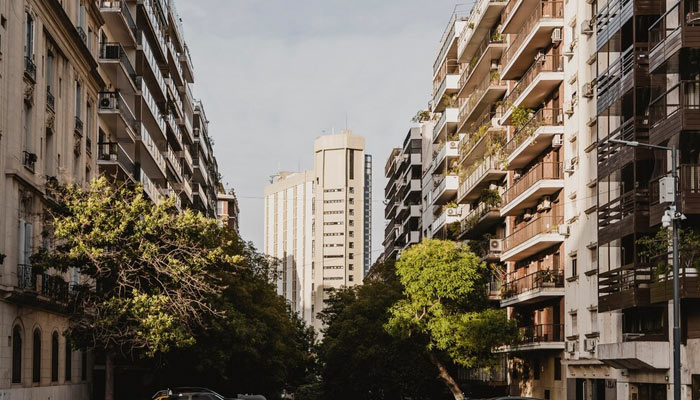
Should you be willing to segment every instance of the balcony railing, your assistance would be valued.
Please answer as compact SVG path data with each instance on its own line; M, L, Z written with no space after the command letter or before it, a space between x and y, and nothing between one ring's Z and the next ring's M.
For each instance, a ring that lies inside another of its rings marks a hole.
M457 7L444 31L440 42L441 46L441 49L438 56L435 61L433 67L433 76L437 73L441 63L448 51L456 29L455 25L458 20L464 20L468 17L471 10L471 6L466 4Z
M508 299L533 290L545 288L564 288L564 273L562 270L552 269L554 270L544 269L510 281L505 283L504 284L501 291L502 299Z
M523 227L517 230L504 239L504 251L507 251L515 247L540 234L558 232L558 227L564 223L564 218L561 213L554 212L553 215L543 215L536 218Z
M100 8L104 10L111 11L116 11L121 12L127 25L132 32L135 38L137 35L137 27L134 21L134 19L125 1L126 0L100 0Z
M682 81L673 86L664 93L653 100L650 104L650 123L652 127L656 125L680 111L687 110L700 110L700 80L694 80L692 81Z
M479 182L481 182L490 171L501 171L501 163L496 155L489 155L483 159L471 173L461 182L458 193L458 197L461 197L471 192Z
M24 61L25 59L25 75L29 77L32 81L36 81L36 66L32 59L29 57L25 56Z
M459 116L459 121L464 122L470 116L482 99L486 91L492 86L500 86L504 85L501 81L499 75L492 72L487 76L471 91L471 95L467 98L459 98L460 105Z
M17 271L17 287L23 289L27 289L36 290L37 274L34 273L33 266L28 264L18 264Z
M508 204L538 182L547 179L563 179L563 167L562 163L548 162L541 162L533 167L510 186L505 192L503 196L504 205Z
M47 90L46 97L47 105L52 111L55 110L55 98L48 87L47 86Z
M469 211L467 215L460 221L460 233L463 234L469 231L475 227L484 216L490 212L499 210L501 204L488 204L484 202L480 202L478 206Z
M474 56L469 63L462 73L460 77L459 86L463 87L468 80L475 68L479 63L482 58L486 52L489 46L493 44L500 44L504 43L504 35L502 35L496 31L490 30L475 52Z
M42 273L41 295L57 301L65 302L68 300L69 290L69 285L62 277L56 276L51 275L47 273Z
M23 163L24 167L31 171L32 173L35 172L35 164L38 158L36 154L27 151L23 151Z
M536 58L534 63L529 68L508 95L505 99L504 104L514 104L517 99L528 87L540 73L553 72L563 72L564 63L562 55L545 55Z
M101 92L98 94L99 108L101 110L109 110L118 111L132 130L136 130L136 120L132 111L119 91L112 92Z
M118 60L125 69L132 80L132 83L136 84L137 78L136 72L124 49L120 43L116 42L105 42L100 44L100 49L99 56L101 60Z
M158 18L155 14L156 7L160 8L161 6L157 0L156 0L154 4L152 0L144 0L143 3L149 22L153 29L155 34L156 40L160 46L160 52L165 55L167 47L164 34L161 28L161 24L158 20ZM161 16L161 20L165 24L165 19ZM156 4L157 6L153 5Z
M563 18L564 2L562 1L542 1L535 9L530 16L526 20L517 34L510 36L515 38L514 39L506 51L503 60L503 65L507 65L509 62L515 55L536 24L543 18ZM512 0L510 3L516 2Z
M126 172L132 176L134 176L136 172L135 165L122 148L117 142L100 142L98 145L98 159L102 161L116 161Z
M81 136L82 136L84 127L84 123L83 122L79 116L75 116L74 121L74 131Z
M696 27L700 26L700 20L697 18L700 11L700 1L696 0L681 0L670 8L656 21L649 27L649 49L651 53L656 46L660 44L686 26L691 26Z
M649 190L645 188L640 188L635 190L631 190L604 204L598 205L598 226L601 229L620 222L638 212L643 214L647 214L649 210Z
M83 27L79 26L75 26L77 27L75 28L81 40L85 43L87 43L87 35Z
M562 342L564 341L564 324L538 324L533 326L521 327L519 328L520 334L520 344L534 344L539 343Z
M508 155L512 154L518 146L524 142L536 132L541 126L563 126L563 113L561 109L549 108L542 108L536 112L534 116L524 125L516 131L512 138L506 144L504 150L505 154Z

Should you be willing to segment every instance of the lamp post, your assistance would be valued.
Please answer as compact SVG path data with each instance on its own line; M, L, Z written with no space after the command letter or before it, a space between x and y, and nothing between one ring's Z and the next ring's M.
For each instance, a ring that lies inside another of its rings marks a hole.
M679 248L678 241L679 221L685 218L678 208L678 179L677 164L676 145L670 147L654 145L632 141L610 139L609 142L623 145L631 147L642 147L661 150L670 151L671 155L673 188L673 199L671 207L667 211L662 219L662 223L664 227L672 226L673 275L673 352L674 400L681 400L680 337L680 304L679 281Z

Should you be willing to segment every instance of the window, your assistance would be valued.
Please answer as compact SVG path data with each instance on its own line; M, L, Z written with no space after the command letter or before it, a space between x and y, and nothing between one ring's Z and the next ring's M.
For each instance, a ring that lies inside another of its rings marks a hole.
M329 204L334 204L341 203L344 201L342 200L324 200L324 203Z
M59 363L58 359L59 355L59 340L57 331L52 333L51 348L51 382L58 382L58 375Z
M76 118L80 119L82 115L81 113L82 97L82 88L80 83L76 81L75 88L75 114Z
M348 151L348 163L349 175L349 179L352 180L354 179L354 150L350 149Z
M86 147L86 151L91 154L91 145L92 117L92 105L89 101L86 106L86 114L85 131L85 135L86 139L85 141Z
M354 226L354 220L350 219L349 221L348 219L348 225L350 226Z
M349 215L352 216L354 215L354 209L349 209Z
M47 55L46 70L46 75L47 93L53 93L54 71L54 56L52 52L48 51Z
M41 334L38 328L34 330L33 337L33 343L32 366L32 381L36 383L41 382Z
M350 194L354 194L354 187L349 187L349 192Z
M354 242L349 242L348 245L349 248L354 248Z
M349 264L348 266L348 270L352 270L350 271L354 270L354 266L353 264Z
M354 198L349 198L348 200L350 205L354 204Z
M354 281L354 277L353 275L349 275L348 278L349 281L352 282Z
M17 325L13 328L12 343L12 383L22 383L22 344L21 329L19 325Z
M590 311L591 325L591 332L598 332L598 315L597 310L592 310Z
M354 231L350 231L348 232L349 236L350 237L354 237Z
M25 57L32 59L34 54L34 21L32 16L28 13L26 13L25 27L25 31L26 36L25 41Z
M562 378L562 369L561 358L555 358L554 361L554 379L557 380L561 380Z
M32 153L32 106L25 102L24 107L24 131L25 137L24 148L26 152Z
M578 320L577 315L576 313L572 313L571 316L571 324L572 334L574 335L578 335Z
M354 259L354 253L349 253L348 256L349 259Z
M71 342L67 339L66 338L65 345L65 380L67 381L71 381L72 377L72 355L73 357Z
M571 275L572 277L576 277L578 276L577 265L577 254L574 253L571 257Z
M18 264L23 265L28 265L30 262L30 258L32 254L33 242L33 225L29 223L20 218L19 225L20 230L19 235L19 260Z

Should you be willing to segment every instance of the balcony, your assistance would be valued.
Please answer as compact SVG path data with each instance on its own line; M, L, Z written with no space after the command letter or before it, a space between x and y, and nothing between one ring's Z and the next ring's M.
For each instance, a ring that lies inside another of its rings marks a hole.
M132 95L137 93L137 75L132 63L128 57L126 51L119 42L106 42L100 43L99 56L99 61L102 68L108 76L110 80L115 86L120 88L123 92Z
M98 156L97 163L102 173L115 177L120 180L129 180L136 181L136 169L133 161L124 150L118 142L100 142L97 144L98 152Z
M443 72L439 76L439 80L435 82L440 84L434 88L432 101L433 107L433 112L443 112L447 105L442 101L444 95L450 96L458 92L460 87L460 77L455 67L455 69Z
M668 341L632 341L628 342L608 343L599 343L597 346L597 358L604 363L617 369L642 370L667 370L671 367L669 361L671 357L672 349Z
M645 232L649 230L649 189L642 187L630 190L620 196L619 192L604 193L599 196L598 205L598 241L603 243L638 232Z
M139 180L143 188L144 193L156 204L162 200L162 196L160 191L153 181L149 177L144 170L140 170L139 175Z
M640 258L637 262L633 262L608 270L600 269L598 273L598 298L599 312L605 312L615 310L648 305L650 301L649 285L652 281L652 269L649 264Z
M700 214L700 164L681 164L678 169L679 184L678 187L678 195L679 207L682 211L684 215L696 215ZM659 195L660 191L659 184L660 177L651 181L649 189L650 198L649 215L649 226L655 226L661 223L661 219L669 204L659 202ZM670 176L670 171L669 173L664 176Z
M172 112L168 114L166 119L167 121L166 125L169 129L167 130L169 143L174 146L175 150L181 150L183 146L183 135L179 125L175 117Z
M460 222L460 232L458 238L460 240L471 239L469 240L481 239L484 232L485 232L501 220L500 213L500 204L488 204L481 201L477 207L469 211L466 215Z
M119 91L112 92L100 92L98 95L98 112L100 116L118 140L133 143L135 139L136 124L136 120L132 111Z
M678 54L682 48L696 48L700 47L700 2L696 0L681 0L670 8L655 22L649 28L649 68L650 72L655 71L661 67L672 57Z
M190 83L190 84L194 82L194 72L190 54L187 44L184 47L184 52L179 55L179 60L181 64L184 78L186 82Z
M193 201L193 192L192 187L187 177L184 177L182 182L180 183L175 183L175 186L176 190L180 192L188 202L190 205Z
M449 21L440 41L440 50L436 59L433 65L433 76L437 75L441 67L446 60L455 60L457 57L457 42L459 35L467 24L466 21L471 11L470 5L465 4L456 6L454 12Z
M467 65L463 70L460 77L459 84L460 90L459 97L468 97L470 90L481 81L486 74L494 73L493 66L494 60L500 60L502 53L505 48L505 41L504 36L497 32L493 32L489 31L489 33L477 47L471 59L464 61Z
M166 84L156 58L147 39L143 35L139 35L139 46L137 54L137 64L139 68L140 75L144 77L142 87L150 83L150 87L154 89L151 93L158 103L163 103L167 101Z
M25 77L29 78L33 84L36 82L36 66L32 58L25 56L24 59L24 71Z
M166 178L166 162L158 147L150 135L147 129L142 125L138 142L141 155L145 153L151 157L140 156L139 158L141 161L141 166L148 176L160 179Z
M531 304L555 298L562 297L565 295L564 281L564 274L562 270L555 270L543 269L521 277L510 280L504 284L501 290L501 307L509 307L518 304Z
M548 195L552 195L563 188L563 176L562 163L546 162L539 162L507 188L503 196L503 206L501 210L502 216L510 216L517 215L525 209L534 207L539 199L543 196Z
M454 106L448 106L443 112L441 117L438 122L435 126L433 132L433 142L436 143L441 138L445 141L450 135L456 131L457 126L459 122L459 109ZM442 132L446 132L444 136Z
M649 107L650 135L650 143L659 144L667 140L682 131L696 131L700 130L700 80L694 80L692 81L682 81L674 85L664 93L652 100Z
M166 125L165 118L162 116L160 107L154 98L146 85L143 85L140 98L141 105L140 109L141 113L140 118L142 123L159 143L167 140Z
M116 41L122 43L136 43L137 31L137 27L134 19L129 9L125 0L100 0L100 10L106 24L110 27L110 31Z
M465 132L465 135L461 135L460 144L460 159L459 164L471 164L483 157L491 141L495 140L505 143L505 128L500 126L499 122L501 114L487 110L476 120L470 123L464 124L460 128L460 132Z
M183 165L183 169L187 168L186 169L189 173L193 172L193 160L191 154L190 154L188 146L183 146L183 151L182 149L179 153L179 157L180 157L184 160Z
M178 180L182 180L182 166L179 159L173 150L172 147L168 146L166 151L163 152L167 161L168 168L171 172L176 178Z
M458 223L461 218L463 212L463 208L464 207L460 206L455 208L449 207L442 207L442 211L436 220L432 223L432 233L435 237L441 230L450 231L453 224Z
M17 269L17 287L21 289L30 290L36 290L37 284L37 275L34 271L32 265L26 264L18 264Z
M74 133L80 137L84 136L83 135L84 129L84 124L80 117L75 115L74 120Z
M23 151L23 164L24 168L28 170L32 173L36 172L35 171L35 165L38 158L37 154L26 151Z
M541 215L530 221L523 227L515 231L504 239L504 251L501 256L501 261L518 261L524 259L550 247L563 243L565 237L560 233L559 229L564 223L564 217L560 215Z
M504 104L526 108L534 108L540 106L551 93L556 90L563 81L564 77L563 66L563 56L557 55L540 55L535 60L505 99ZM512 110L510 107L506 112L501 122L504 124L509 123Z
M504 82L500 80L498 73L494 71L488 75L477 85L472 88L466 93L470 93L468 98L459 97L460 106L458 118L462 125L476 120L506 92L507 88Z
M539 155L552 146L553 138L557 135L563 135L564 131L563 123L564 121L562 109L554 109L548 108L538 110L527 123L518 129L510 140L506 144L504 148L504 152L507 156L507 163L511 169L519 169L523 168Z
M493 35L491 28L498 22L501 12L506 6L508 0L480 0L473 8L467 23L460 34L458 45L458 58L460 62L465 63L472 59L475 54L479 54L479 45L484 39Z
M563 11L564 7L564 1L541 1L522 11L516 11L512 13L511 20L515 18L525 18L517 31L510 30L516 25L507 22L503 28L503 32L514 34L513 40L506 51L502 61L504 65L501 76L503 80L511 80L516 79L525 73L540 50L547 47L552 41L552 34L555 29L564 27ZM529 0L510 0L522 3Z
M599 73L596 79L597 84L596 103L596 108L599 115L605 112L606 109L617 102L622 95L636 86L645 86L649 85L648 69L648 53L645 48L636 48L632 44L614 61L603 71Z
M46 98L46 103L47 107L51 112L55 112L55 98L53 94L51 93L50 88L47 87Z
M512 346L505 346L498 351L512 353L517 352L544 351L563 351L565 347L565 333L563 324L537 324L528 326L519 327L519 338L518 343Z
M45 272L42 274L40 295L53 301L63 302L67 302L69 297L69 285L62 277L49 274Z
M161 28L161 20L163 25L165 25L165 18L163 17L162 10L159 13L156 8L160 9L161 5L158 1L148 0L144 0L137 3L137 9L141 14L144 22L142 31L148 35L151 43L155 43L152 49L159 62L164 64L167 63L167 47L164 33Z
M465 204L470 203L478 199L481 195L482 190L488 188L492 182L500 181L506 174L507 170L502 169L501 164L497 156L493 155L489 155L483 159L480 163L476 164L466 171L472 170L459 186L457 198L459 203Z
M210 207L209 199L207 195L204 187L200 184L196 184L194 193L195 201L198 202L198 206L203 210L208 210Z
M439 179L435 180L435 186L432 192L433 204L443 204L447 202L456 195L459 185L459 177L456 175L447 175L445 176L440 176Z
M449 159L453 159L459 157L459 141L449 141L444 143L443 143L435 155L433 160L432 167L432 171L441 171L444 166L449 167Z

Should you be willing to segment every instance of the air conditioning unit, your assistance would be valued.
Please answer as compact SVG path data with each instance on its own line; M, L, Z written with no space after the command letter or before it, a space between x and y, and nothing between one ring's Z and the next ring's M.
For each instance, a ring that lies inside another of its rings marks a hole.
M566 344L566 351L569 353L575 353L577 349L577 341L567 341Z
M581 33L587 35L591 35L593 32L593 27L592 20L584 20L581 25Z
M564 106L564 113L568 115L569 116L573 115L575 111L574 110L574 106L572 103L568 102L566 102Z
M556 44L561 42L562 40L562 29L560 28L555 28L552 32L551 38L552 42Z
M586 339L584 343L584 350L590 352L594 352L596 347L596 339Z
M556 123L559 125L563 124L564 120L563 114L561 113L557 113L556 118Z
M531 208L527 208L529 209L526 209L523 215L523 220L527 221L531 219L532 219L533 215L533 211Z
M450 148L453 149L457 148L459 144L457 141L450 141L449 144L450 144Z
M565 224L563 224L558 226L558 233L561 235L565 236L569 236L569 226Z
M99 106L102 109L112 109L116 108L116 98L114 97L102 97L104 98L100 99Z
M499 65L497 61L492 61L490 67L490 71L497 71L499 69Z
M538 204L537 209L539 211L543 211L552 209L551 208L551 196L544 196L541 202Z
M501 239L490 239L489 242L489 252L494 253L501 253L503 250L503 240Z
M459 216L461 213L459 208L447 208L446 213L447 211L447 216Z
M563 139L562 135L558 134L559 135L554 135L552 139L552 146L555 147L561 147L563 144Z
M585 83L583 87L582 93L583 97L589 98L593 98L594 94L594 87L593 83Z

